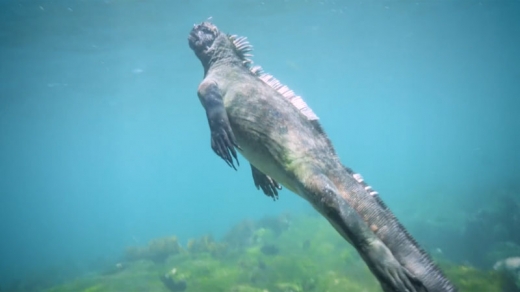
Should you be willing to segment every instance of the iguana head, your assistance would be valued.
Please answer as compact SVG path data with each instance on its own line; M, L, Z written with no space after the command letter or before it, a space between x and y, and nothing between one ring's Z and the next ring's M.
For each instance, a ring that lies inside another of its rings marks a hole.
M190 48L194 51L196 55L202 63L205 73L215 63L228 58L233 55L230 48L231 46L226 34L220 32L216 26L207 21L195 25L191 31L188 38Z
M213 64L219 62L225 62L229 64L235 64L248 67L251 62L249 58L252 55L248 54L252 49L251 45L247 42L245 38L226 34L222 32L213 24L207 21L193 26L188 38L190 48L193 50L202 63L206 71Z
M219 30L216 26L209 22L202 22L204 23L194 25L193 29L192 29L188 38L190 47L196 54L200 58L208 54L210 49L220 34Z

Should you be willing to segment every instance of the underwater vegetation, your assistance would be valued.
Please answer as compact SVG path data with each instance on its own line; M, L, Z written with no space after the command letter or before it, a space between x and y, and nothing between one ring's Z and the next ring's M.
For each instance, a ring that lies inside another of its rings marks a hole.
M216 242L211 235L206 235L196 239L190 239L187 244L187 251L191 254L209 253L214 257L220 257L225 256L228 247L226 243Z
M463 241L470 241L477 242L480 244L471 245L468 251L469 256L476 265L483 266L489 266L502 259L513 256L520 256L520 200L512 194L505 194L497 197L495 204L476 211L470 218L467 223L463 236ZM486 257L482 257L481 254L486 254Z
M147 259L152 261L156 263L164 262L166 258L172 255L180 253L182 249L176 237L172 235L171 237L159 238L150 241L148 245L144 247L130 247L126 250L125 255L125 260L130 261L134 261L143 259Z
M453 262L479 268L484 270L496 268L498 263L509 259L520 258L520 197L517 192L509 191L497 195L489 196L489 200L477 206L473 205L464 210L453 210L458 213L459 219L455 220L448 218L434 221L424 220L417 220L409 224L410 230L420 242L424 242L424 247L440 256L448 258ZM507 265L500 268L511 275L520 272L520 263L516 265ZM516 275L516 281L520 281L520 275Z
M115 267L110 272L102 271L44 290L48 292L80 291L85 292L146 291L169 292L219 292L341 292L345 291L358 292L380 292L381 288L355 250L342 239L323 218L315 214L294 216L284 215L256 220L245 220L237 224L219 241L208 235L190 240L182 246L174 236L152 240L147 246L129 248L124 252L121 263L114 263ZM461 291L511 292L516 290L514 283L503 273L494 269L484 270L466 265L455 264L444 258L435 258L440 266Z

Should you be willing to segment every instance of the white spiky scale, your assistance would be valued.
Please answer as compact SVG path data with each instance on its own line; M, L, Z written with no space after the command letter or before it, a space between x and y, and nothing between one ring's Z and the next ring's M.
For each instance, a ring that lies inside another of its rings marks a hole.
M292 103L299 109L301 109L306 108L306 104L305 103L301 97L297 96L298 97L293 97L291 100Z
M304 115L305 116L310 120L317 120L320 118L308 107L305 108L300 110Z
M353 173L353 177L360 183L364 181L363 177L359 174L358 173L355 173L354 175Z
M278 88L282 86L282 84L277 80L271 80L271 84L274 88L278 90L279 89L281 88Z
M284 96L290 99L293 99L290 97L294 97L296 96L294 92L295 91L293 91L289 89L288 91L283 94Z
M291 90L286 86L285 85L283 86L279 89L279 92L283 95L287 92Z
M250 70L253 74L258 75L262 73L262 69L261 66L255 66L250 69Z
M259 78L267 83L269 83L269 76L263 75L261 76L259 76Z

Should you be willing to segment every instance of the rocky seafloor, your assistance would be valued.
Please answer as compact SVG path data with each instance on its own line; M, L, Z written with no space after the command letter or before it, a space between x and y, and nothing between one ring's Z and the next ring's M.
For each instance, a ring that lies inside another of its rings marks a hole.
M208 235L182 243L174 236L154 239L146 245L129 247L118 261L108 264L98 271L45 288L24 286L12 287L3 291L27 291L68 292L72 291L93 292L130 292L134 291L181 292L216 292L220 291L237 292L301 292L305 291L330 292L340 291L361 292L381 291L380 286L353 248L341 238L325 220L315 214L301 214L299 215L283 215L256 220L244 220L232 228L222 239L216 240ZM432 251L432 256L446 274L461 291L481 292L517 291L514 274L500 266L485 268L478 268L471 264L447 259L443 253Z

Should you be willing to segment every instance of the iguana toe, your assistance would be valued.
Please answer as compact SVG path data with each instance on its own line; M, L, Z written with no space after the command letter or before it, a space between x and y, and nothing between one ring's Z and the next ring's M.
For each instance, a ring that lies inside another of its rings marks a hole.
M282 188L275 180L268 176L263 173L256 168L252 165L251 165L253 177L254 182L257 189L262 189L262 190L266 196L273 198L273 200L277 200L278 198L278 190L281 190Z
M212 134L211 146L215 153L223 159L228 165L236 170L234 163L234 159L239 167L239 163L235 147L239 148L236 143L232 133L227 133L224 131L218 133Z

